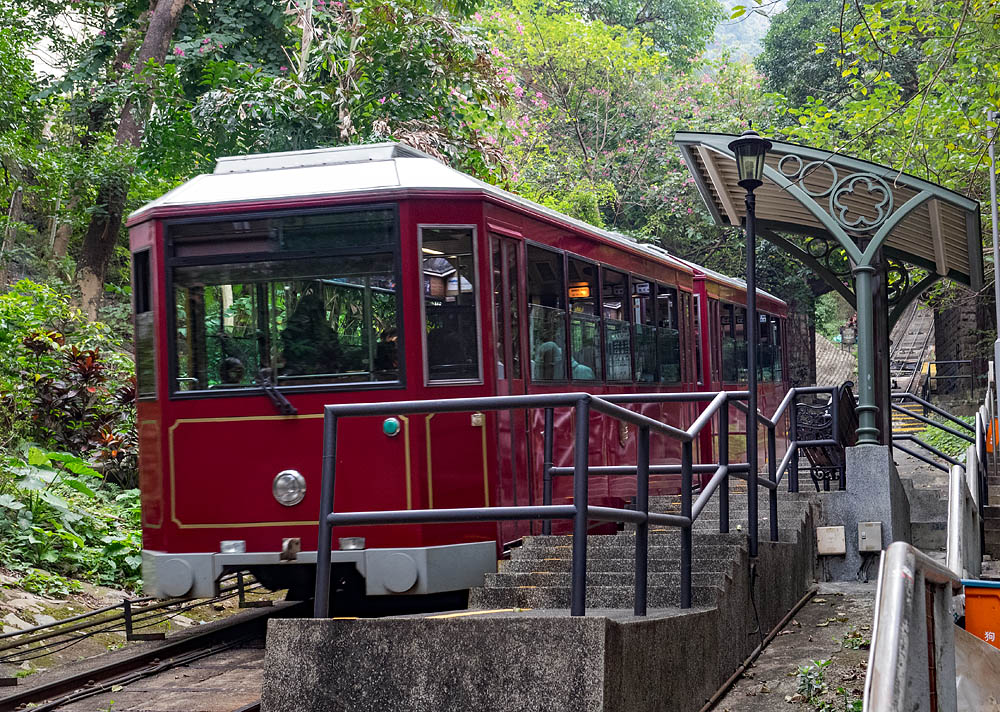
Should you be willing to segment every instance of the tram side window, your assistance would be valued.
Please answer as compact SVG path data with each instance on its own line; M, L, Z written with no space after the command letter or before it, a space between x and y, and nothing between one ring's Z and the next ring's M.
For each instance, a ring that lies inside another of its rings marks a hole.
M152 297L150 263L150 251L147 249L133 254L133 288L135 323L135 343L137 396L141 398L146 397L156 397L155 371L155 332L154 313L152 309Z
M657 352L659 367L659 379L661 383L677 383L681 381L680 360L680 345L677 289L670 287L659 286L657 294Z
M175 267L173 275L177 353L176 389L182 391L247 387L264 378L280 386L316 383L352 383L399 380L399 369L396 339L398 334L397 293L393 254L375 254L301 259L264 260L237 264Z
M653 283L635 278L632 282L632 319L635 326L635 368L637 381L651 383L657 381L657 331L655 314L656 298L656 288Z
M631 340L628 301L628 277L624 274L604 269L602 298L605 333L605 362L608 381L632 381L631 348Z
M424 290L423 290L428 381L478 380L480 376L478 333L476 271L473 246L474 236L471 228L421 228Z
M781 354L779 328L780 324L777 317L764 314L760 314L759 327L760 331L758 353L759 373L761 382L776 382L781 381Z
M722 308L722 315L721 320L723 336L722 340L723 354L723 381L733 383L746 381L746 354L745 323L746 309L730 304L724 304Z
M598 285L596 265L572 258L569 261L569 284L570 326L571 376L573 380L586 381L600 380L602 376L601 342L600 331L600 316L598 308Z
M566 367L566 291L563 270L563 258L561 254L529 245L527 249L528 281L529 350L531 361L531 374L534 381L563 380L567 378Z

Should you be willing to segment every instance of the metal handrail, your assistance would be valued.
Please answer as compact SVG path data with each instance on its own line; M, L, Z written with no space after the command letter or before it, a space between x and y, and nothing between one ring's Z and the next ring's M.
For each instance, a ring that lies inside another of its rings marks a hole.
M750 555L757 556L758 524L755 505L757 484L765 487L769 494L770 539L778 541L777 487L788 466L785 460L779 476L776 460L776 431L783 412L798 394L832 393L835 425L838 387L791 388L773 418L763 418L768 431L768 477L754 476L746 463L728 463L729 404L747 400L748 391L724 391L708 393L661 393L600 396L578 392L333 405L324 406L324 443L314 616L326 616L329 606L333 526L351 525L484 521L543 520L543 533L550 533L551 519L573 520L573 546L571 576L571 616L585 613L587 519L636 523L634 614L646 615L648 566L648 526L654 524L681 528L680 607L689 608L692 602L691 578L692 526L714 492L719 491L719 532L729 532L728 477L744 475L748 482L748 531ZM333 497L336 472L337 425L340 418L421 413L515 410L544 409L544 492L542 505L363 512L333 512ZM637 464L632 466L590 467L588 459L590 409L637 426ZM635 510L588 505L588 478L595 474L635 475L637 479ZM708 402L688 428L680 429L620 405L660 402ZM681 514L650 513L648 509L649 475L663 472L681 474ZM573 468L553 467L553 412L556 407L575 409ZM717 465L694 465L692 444L716 415L719 437ZM651 465L649 461L649 437L654 432L681 441L680 465ZM552 476L573 475L573 504L552 505ZM692 502L694 472L712 473L696 502ZM790 442L790 451L814 444L837 444L835 440ZM797 466L789 480L789 491L798 491Z
M907 543L895 541L884 551L881 558L871 643L864 693L864 709L870 712L886 712L904 709L917 709L933 695L937 696L938 709L956 709L955 686L939 685L948 676L940 674L929 674L927 656L928 642L933 640L938 650L948 650L948 642L954 643L954 627L951 612L951 595L962 587L959 577ZM949 666L942 656L935 656L935 673L947 671ZM936 594L929 603L926 598L930 590ZM927 631L928 622L933 625L933 630ZM953 674L954 662L949 667Z

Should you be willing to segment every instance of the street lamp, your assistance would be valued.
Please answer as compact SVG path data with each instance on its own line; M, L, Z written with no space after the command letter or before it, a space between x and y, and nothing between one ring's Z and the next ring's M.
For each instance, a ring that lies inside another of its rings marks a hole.
M748 493L749 556L756 557L758 553L758 497L757 388L758 384L757 367L757 329L758 325L755 277L756 266L755 251L755 199L754 190L763 184L763 176L766 154L773 144L751 129L743 132L740 137L729 144L736 161L740 186L746 190L746 305L745 334L747 342L748 393L746 431L747 435Z

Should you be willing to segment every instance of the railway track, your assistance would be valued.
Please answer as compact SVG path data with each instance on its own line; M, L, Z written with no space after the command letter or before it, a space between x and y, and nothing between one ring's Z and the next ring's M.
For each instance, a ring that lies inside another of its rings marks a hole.
M261 675L267 619L274 617L309 615L309 605L299 602L279 602L270 607L254 609L177 635L166 641L145 643L76 665L61 675L55 671L36 682L0 698L0 712L29 708L34 712L101 712L134 709L157 711L156 698L171 702L170 710L182 709L218 712L252 712L259 709L259 689L255 689L251 677ZM131 702L142 703L141 709L134 707Z

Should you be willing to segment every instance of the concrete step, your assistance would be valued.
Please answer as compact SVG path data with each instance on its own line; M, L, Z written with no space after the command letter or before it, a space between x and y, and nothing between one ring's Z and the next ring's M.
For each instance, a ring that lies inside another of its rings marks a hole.
M926 551L936 551L945 547L947 539L947 520L943 521L917 522L911 522L911 534L912 544L919 549Z
M571 558L567 556L563 558L529 559L513 559L500 562L500 573L530 573L541 572L564 573L571 571ZM700 549L694 559L699 570L728 572L736 559L732 547L719 547L717 552ZM588 558L587 566L588 572L634 572L634 556L618 558ZM666 556L651 556L648 560L648 569L650 573L678 572L680 568L680 548L669 549ZM651 550L650 554L665 553L661 550Z
M518 608L541 609L569 608L571 599L570 588L564 587L484 588L470 590L469 609L487 609ZM586 603L588 608L632 609L635 593L629 588L602 586L587 586ZM665 586L649 586L647 604L649 608L679 607L680 599L679 587ZM692 586L692 600L694 605L707 606L714 605L724 589L717 586Z
M985 549L984 553L992 556L996 558L1000 557L1000 531L987 529L984 533L985 541Z
M599 537L591 536L588 540L588 557L625 558L633 554L636 542L630 532L624 532L616 536L601 537L599 541L593 541ZM520 548L512 550L511 559L563 558L571 555L572 547L571 540L564 540L560 542L544 543L532 542L526 539ZM733 522L732 533L723 535L710 530L693 532L693 542L694 556L698 555L699 547L704 545L715 546L728 543L733 546L746 546L746 533L738 530ZM650 557L665 555L654 553L660 547L678 547L680 539L679 534L651 532L649 538ZM795 542L800 530L779 528L779 542ZM759 532L759 541L769 540L769 526L761 525ZM729 542L725 541L722 537L729 538Z
M571 572L533 572L531 573L507 573L487 574L484 585L488 588L554 587L570 588L571 584ZM587 587L616 587L630 590L634 587L635 579L634 572L593 572L587 567ZM692 586L723 586L729 578L725 573L714 571L706 571L693 563L692 570ZM680 572L658 572L647 576L648 585L676 587L680 584Z

